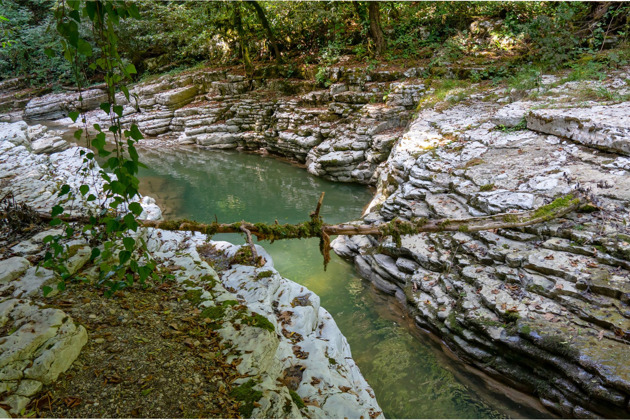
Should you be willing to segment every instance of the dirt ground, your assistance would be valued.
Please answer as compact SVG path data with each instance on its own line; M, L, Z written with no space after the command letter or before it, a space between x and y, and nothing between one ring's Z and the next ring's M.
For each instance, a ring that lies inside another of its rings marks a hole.
M239 403L231 394L233 381L240 377L236 369L238 358L232 365L225 360L232 351L221 342L219 336L199 316L200 311L184 298L184 292L174 283L165 283L148 289L133 287L119 292L107 299L100 289L89 285L75 284L59 295L50 299L50 305L62 309L88 330L89 340L72 366L55 384L44 388L27 409L27 415L40 417L69 418L239 418Z

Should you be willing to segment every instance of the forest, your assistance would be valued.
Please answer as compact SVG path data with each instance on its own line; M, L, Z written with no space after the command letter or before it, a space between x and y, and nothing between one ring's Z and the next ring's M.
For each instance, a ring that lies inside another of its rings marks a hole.
M627 45L630 34L630 4L623 2L353 2L159 1L142 0L134 3L141 19L130 19L120 26L119 49L122 56L137 69L137 78L203 65L222 66L241 65L246 73L254 76L254 68L274 62L283 65L283 77L304 77L307 70L316 73L320 67L334 64L344 57L356 65L372 66L379 62L410 65L421 61L429 69L457 63L483 68L473 78L495 80L509 77L516 72L556 70L574 65L579 58L608 66L619 66L628 60ZM0 4L2 48L0 52L0 77L27 76L33 85L62 85L72 83L71 65L56 51L60 41L52 11L58 2L47 0L5 0ZM99 82L99 74L88 69L84 75L93 83ZM475 21L485 21L484 27L470 26ZM619 50L614 54L602 54L612 47ZM89 38L89 27L80 30Z

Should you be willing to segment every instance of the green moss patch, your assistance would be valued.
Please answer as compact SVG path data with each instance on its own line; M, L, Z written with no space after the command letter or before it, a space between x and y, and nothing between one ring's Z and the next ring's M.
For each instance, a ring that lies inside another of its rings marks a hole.
M254 403L261 399L263 395L261 391L255 390L253 388L256 384L253 380L249 380L249 381L232 390L229 394L233 397L239 402L240 400L239 411L244 418L250 418L254 409Z
M244 324L255 327L260 328L267 330L271 332L275 332L275 326L266 318L260 314L254 313L250 316L243 313L240 318Z
M267 271L263 271L258 273L257 272L256 279L261 279L270 277L273 275L273 271L269 270L265 270Z
M192 289L194 290L187 290L184 295L184 298L189 301L193 304L196 305L200 304L202 300L201 297L204 291L196 289Z
M220 305L219 306L209 307L204 309L199 316L202 320L207 318L213 320L215 320L223 318L225 314L225 307Z
M305 404L301 397L294 391L293 390L289 390L290 394L293 401L299 409L301 409L305 408Z

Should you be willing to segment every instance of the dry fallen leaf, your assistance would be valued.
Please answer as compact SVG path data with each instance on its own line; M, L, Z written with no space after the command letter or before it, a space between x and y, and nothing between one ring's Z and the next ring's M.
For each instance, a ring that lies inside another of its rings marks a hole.
M600 342L603 338L605 333L605 330L601 330L598 335L598 339Z

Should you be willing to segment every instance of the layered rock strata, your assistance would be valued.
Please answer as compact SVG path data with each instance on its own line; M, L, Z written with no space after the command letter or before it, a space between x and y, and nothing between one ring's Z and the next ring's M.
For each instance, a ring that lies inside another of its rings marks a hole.
M326 71L327 89L304 80L268 79L249 80L223 71L201 71L159 78L134 87L135 99L124 107L125 121L133 121L162 144L169 142L216 148L264 149L303 161L310 172L334 180L377 184L377 192L363 219L369 224L400 218L457 218L531 209L579 189L590 195L600 212L572 214L560 220L523 229L476 233L465 232L404 236L401 245L365 237L341 238L335 242L335 251L353 261L360 273L378 288L405 303L420 327L437 333L457 354L482 370L522 390L536 394L547 408L566 417L628 416L630 388L626 361L628 354L628 282L630 234L627 230L629 178L627 100L630 94L628 69L620 69L602 81L564 82L557 76L541 76L534 91L487 89L474 85L451 92L439 106L424 109L412 119L411 114L418 100L432 93L418 77L423 69L410 69L406 72L335 68ZM60 100L51 96L27 107L26 117L55 119L60 115L45 103ZM97 123L103 112L91 111L88 120ZM72 104L77 98L69 94L65 103Z
M557 94L505 104L505 91L481 92L479 100L467 101L440 110L422 110L396 144L379 177L377 193L363 219L368 223L425 218L460 218L532 209L578 190L590 197L594 206L561 219L520 229L499 229L495 231L424 234L403 236L400 245L367 237L341 237L332 243L337 253L353 261L360 274L385 293L392 295L405 304L418 326L438 334L459 355L473 365L519 389L533 393L553 412L563 417L627 417L630 413L630 373L627 362L630 352L630 232L628 228L630 204L630 167L626 155L628 122L624 111L628 104L587 104L582 109L553 101L561 94L571 95L571 86L548 87ZM605 83L629 79L627 72Z
M377 168L387 157L395 140L399 137L425 87L416 77L418 71L399 72L336 68L327 70L327 89L321 89L313 82L290 79L266 79L250 80L222 71L201 71L163 77L136 85L131 91L130 103L120 94L117 100L124 105L124 123L135 122L146 136L174 140L181 144L194 144L215 149L241 148L252 150L262 149L307 163L308 172L333 180L345 182L375 183ZM88 125L105 122L106 115L98 109L99 101L105 101L100 90L94 89L82 93L83 103L79 103L77 94L52 94L33 99L27 104L23 114L24 118L31 121L56 120L67 116L69 110L80 107L88 111Z

